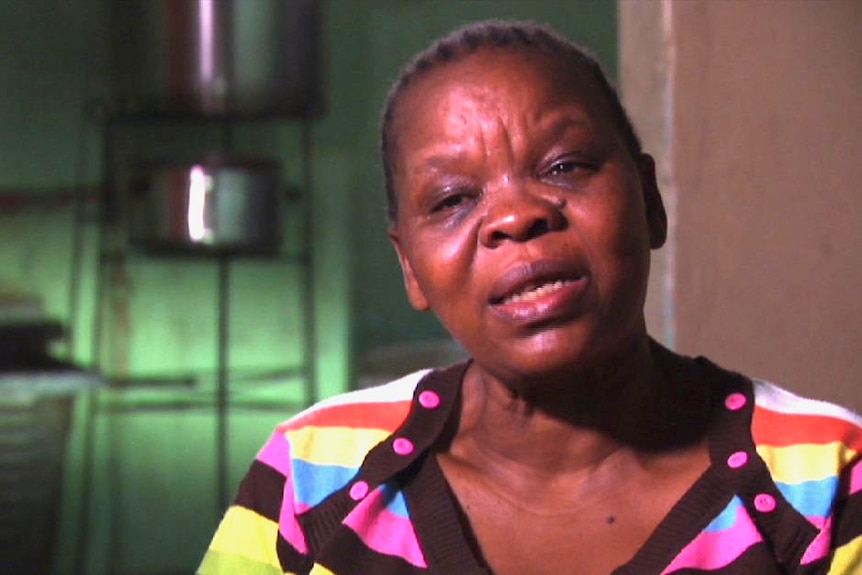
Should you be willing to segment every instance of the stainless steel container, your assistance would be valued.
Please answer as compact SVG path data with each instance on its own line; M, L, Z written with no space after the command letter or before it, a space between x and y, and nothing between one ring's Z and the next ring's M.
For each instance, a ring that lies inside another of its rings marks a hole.
M323 107L321 35L321 9L317 0L116 0L110 2L112 113L121 116L154 115L220 117L308 116L321 112Z
M280 250L282 235L282 196L278 163L265 160L242 160L226 158L209 158L203 162L186 164L169 163L140 165L130 187L129 210L130 244L158 253L184 253L194 255L274 255Z

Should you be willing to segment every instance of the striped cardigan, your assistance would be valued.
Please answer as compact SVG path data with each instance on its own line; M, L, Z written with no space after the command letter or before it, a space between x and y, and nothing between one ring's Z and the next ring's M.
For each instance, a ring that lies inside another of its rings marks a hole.
M352 392L320 403L279 426L250 467L232 506L227 510L199 569L199 575L352 574L474 574L491 572L471 550L454 501L434 457L428 455L456 401L464 364L443 370L418 372L377 388ZM676 505L639 552L613 575L758 575L799 574L862 575L862 417L830 404L801 398L771 384L725 372L699 358L714 400L709 435L711 467Z

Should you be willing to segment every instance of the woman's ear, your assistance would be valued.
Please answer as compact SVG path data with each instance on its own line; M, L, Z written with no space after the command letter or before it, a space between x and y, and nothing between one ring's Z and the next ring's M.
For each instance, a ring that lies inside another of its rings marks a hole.
M648 154L639 155L637 161L644 198L648 226L650 238L650 245L651 249L657 249L664 245L667 238L667 217L657 182L655 163L654 159Z
M425 311L429 310L431 306L424 294L417 280L408 257L402 245L395 225L390 225L388 235L396 252L402 272L403 279L408 299L412 307L420 311Z

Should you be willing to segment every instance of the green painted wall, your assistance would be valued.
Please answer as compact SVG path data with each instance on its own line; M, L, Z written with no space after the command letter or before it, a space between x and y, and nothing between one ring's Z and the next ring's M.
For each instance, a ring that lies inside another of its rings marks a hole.
M75 227L73 204L61 198L75 188L95 189L102 177L102 129L91 113L93 102L106 93L103 0L5 2L0 13L0 291L40 296L47 314L71 325L73 339L56 351L85 365L99 365L109 376L160 379L193 375L194 386L102 392L94 428L89 498L83 498L86 417L92 405L80 401L70 445L66 514L59 551L60 572L67 572L82 557L88 574L189 572L202 553L219 515L215 491L215 418L211 408L216 362L217 265L212 261L132 258L98 302L102 307L100 358L95 358L97 204L86 203L83 226ZM349 387L351 356L384 345L442 337L443 333L433 316L413 313L404 297L397 263L385 235L383 192L377 151L377 116L385 95L401 64L431 39L461 23L485 17L526 18L550 22L562 32L592 48L611 71L616 68L616 5L611 0L331 0L327 1L328 113L315 125L314 255L318 334L316 360L323 397ZM230 481L232 488L273 425L305 401L302 381L275 372L302 364L304 329L301 312L306 300L298 286L301 269L291 263L243 261L231 265L231 359L236 406L230 416ZM235 138L238 148L275 156L283 162L289 184L300 183L297 126L281 122L268 126L236 126ZM197 146L211 136L167 127L125 128L115 155L145 155ZM1 200L8 193L52 196L56 201L17 203ZM82 505L88 510L87 549L80 550ZM289 238L301 237L301 219L289 217Z

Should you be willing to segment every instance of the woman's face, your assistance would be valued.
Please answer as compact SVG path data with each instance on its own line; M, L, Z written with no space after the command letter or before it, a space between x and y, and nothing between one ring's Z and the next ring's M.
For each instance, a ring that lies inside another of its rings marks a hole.
M606 106L589 83L568 72L559 61L541 52L497 48L483 49L456 62L442 64L424 75L404 93L395 115L394 185L398 195L398 218L389 231L401 263L409 300L416 309L432 309L455 338L471 353L480 369L513 384L551 377L566 377L611 360L645 337L643 309L649 265L649 251L664 241L663 214L649 159L633 159L615 129Z

